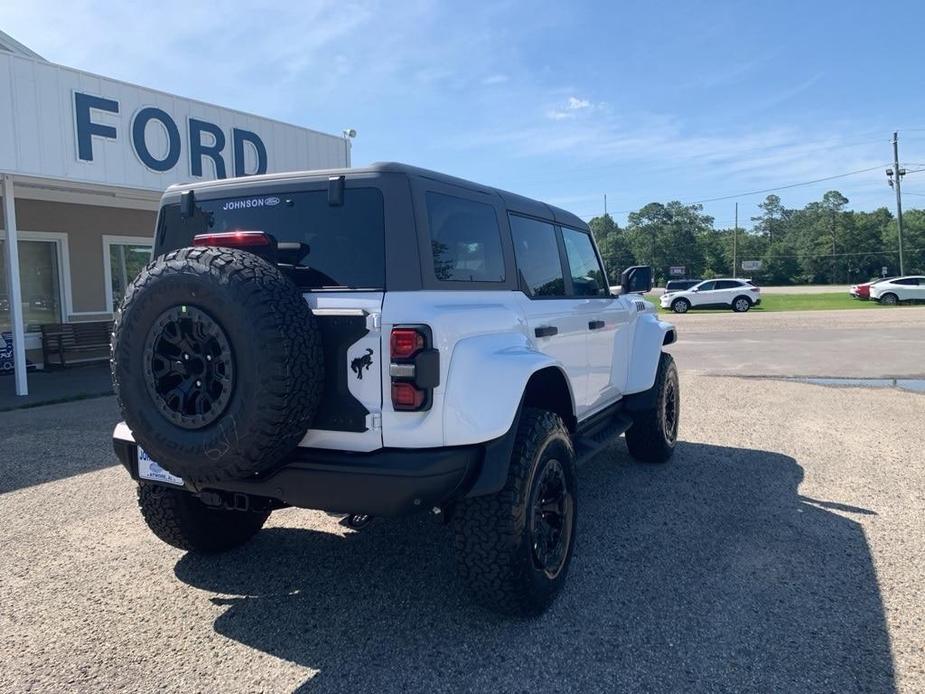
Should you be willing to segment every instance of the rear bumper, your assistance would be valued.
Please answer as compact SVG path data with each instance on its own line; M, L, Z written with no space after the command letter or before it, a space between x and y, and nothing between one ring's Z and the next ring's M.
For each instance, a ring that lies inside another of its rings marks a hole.
M761 300L760 296L753 301L754 305L756 305L756 306L761 304Z
M286 505L339 513L361 513L380 516L397 516L442 505L465 496L496 492L495 477L506 474L506 460L509 456L508 435L484 444L456 447L421 449L381 449L368 454L298 447L280 467L259 477L198 486L187 483L186 490L195 493L213 491L271 499ZM114 436L113 443L116 454L134 480L138 480L137 447L130 435L122 437Z

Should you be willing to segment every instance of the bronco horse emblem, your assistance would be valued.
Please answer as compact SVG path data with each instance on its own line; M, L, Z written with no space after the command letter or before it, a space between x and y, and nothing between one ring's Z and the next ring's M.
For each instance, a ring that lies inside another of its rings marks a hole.
M356 375L358 380L362 380L363 376L363 370L364 368L368 370L372 364L373 349L367 347L366 354L360 357L353 359L351 363L351 369Z

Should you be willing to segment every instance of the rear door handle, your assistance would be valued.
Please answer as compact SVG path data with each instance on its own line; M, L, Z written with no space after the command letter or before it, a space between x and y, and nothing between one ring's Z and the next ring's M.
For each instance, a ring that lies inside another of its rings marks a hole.
M542 326L535 328L535 337L548 337L553 336L558 334L558 328L554 326Z
M600 329L605 327L605 321L601 320L593 320L588 323L589 330L595 330Z

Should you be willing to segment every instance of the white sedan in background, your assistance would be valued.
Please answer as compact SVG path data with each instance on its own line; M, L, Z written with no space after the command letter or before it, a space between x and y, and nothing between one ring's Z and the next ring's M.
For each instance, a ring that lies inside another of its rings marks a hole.
M925 301L925 276L904 276L876 283L870 287L870 298L883 304L894 305L904 301Z
M661 306L666 309L670 308L676 313L683 313L696 308L730 308L736 312L746 312L753 306L761 303L760 289L748 280L718 278L720 279L705 280L686 290L674 292L667 292L660 297Z

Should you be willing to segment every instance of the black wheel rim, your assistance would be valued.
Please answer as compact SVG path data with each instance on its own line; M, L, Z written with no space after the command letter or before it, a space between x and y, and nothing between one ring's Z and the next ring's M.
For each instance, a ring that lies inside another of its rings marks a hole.
M663 428L665 436L667 442L673 444L677 438L678 420L678 391L677 384L674 378L668 377L665 382L662 412Z
M170 421L183 428L196 429L205 427L222 415L230 400L234 383L233 357L228 339L220 325L205 312L190 306L177 306L164 312L150 328L145 345L144 376L149 393L162 414Z
M571 543L574 507L572 494L563 466L558 460L550 459L543 468L531 495L530 518L530 537L534 567L551 579L555 579L564 567Z

